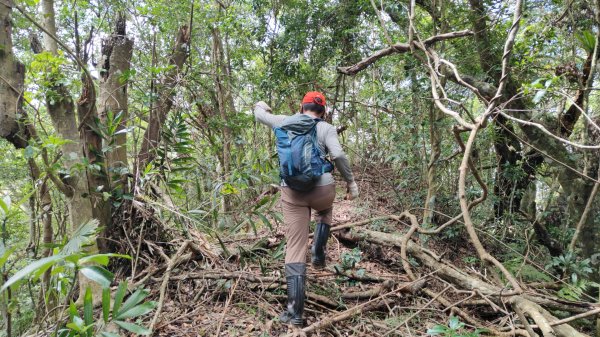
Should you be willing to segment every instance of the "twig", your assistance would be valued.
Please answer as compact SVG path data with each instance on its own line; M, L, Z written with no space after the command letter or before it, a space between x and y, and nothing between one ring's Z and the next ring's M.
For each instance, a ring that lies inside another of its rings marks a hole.
M337 313L332 316L323 319L314 323L313 324L302 329L303 332L306 333L321 329L354 316L356 314L364 311L370 308L372 309L380 306L387 303L381 300L385 298L385 297L398 292L411 285L416 283L418 281L425 279L438 271L434 271L414 281L409 283L404 286L399 288L383 294L373 299L358 305L340 313ZM289 334L285 337L292 337L294 334Z
M575 320L591 316L598 315L600 314L600 308L593 310L569 317L559 320L554 321L550 323L550 326L556 326L560 325L565 324L574 320ZM535 327L537 326L533 326L531 327Z
M149 328L152 332L161 313L165 298L166 290L170 277L171 273L174 268L180 261L180 257L183 253L188 247L190 243L189 239L183 243L174 256L170 260L161 285L159 299L156 311Z
M532 327L527 320L522 310L517 306L515 306L514 309L525 328L530 337L538 337L538 335L533 331Z
M593 207L593 202L597 193L599 189L600 183L600 170L598 170L598 181L596 181L590 194L587 201L585 208L577 225L571 241L568 247L568 251L574 251L578 238L581 232L587 221L589 214Z
M330 232L338 231L344 229L350 228L358 226L366 225L376 221L380 221L384 220L393 219L395 220L399 218L398 216L390 215L383 215L385 216L380 216L368 219L355 222L347 223L331 227ZM310 236L313 236L313 233L311 233Z
M437 298L443 295L446 291L452 287L453 286L449 285L442 290L442 291L437 294L421 308L407 318L401 323L396 327L390 330L382 336L387 336L397 330L403 325L405 324L417 315L421 313L424 309L428 308Z
M511 273L494 257L485 249L476 232L471 216L466 194L466 178L472 152L476 136L479 130L484 127L487 121L487 117L494 111L502 94L508 78L508 60L510 56L521 18L522 0L517 0L514 13L512 26L506 41L502 61L502 75L495 95L491 100L484 113L478 117L478 121L475 126L470 132L469 138L466 144L462 161L459 170L459 194L460 205L466 229L473 244L481 260L499 269L511 285L516 293L521 293L522 289L520 285Z
M345 293L342 294L342 298L348 300L355 300L368 298L372 298L391 288L393 286L393 282L389 281L385 281L382 285L365 291Z
M227 310L230 304L237 287L239 281L239 277L235 282L230 293L223 309L223 311L218 323L217 328L215 335L215 336L219 336L222 324L223 321L227 312Z
M499 112L500 115L517 123L521 124L535 127L539 129L544 133L548 135L562 143L570 145L577 148L584 149L600 149L600 145L588 145L575 143L556 135L549 131L546 127L539 123L523 120L512 116L508 114L503 112Z

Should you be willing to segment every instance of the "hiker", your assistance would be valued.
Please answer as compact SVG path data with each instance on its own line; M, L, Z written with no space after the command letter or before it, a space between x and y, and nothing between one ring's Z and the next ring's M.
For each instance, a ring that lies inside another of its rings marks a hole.
M351 200L358 197L359 191L351 170L349 162L339 142L335 127L322 120L326 109L326 103L324 95L318 92L307 92L302 101L300 112L292 116L280 115L273 115L270 107L263 100L255 104L254 114L257 121L270 127L274 128L278 141L277 145L280 162L281 188L284 223L286 227L286 239L285 270L287 282L287 310L280 315L281 322L302 326L303 322L303 315L305 295L306 255L311 209L316 211L316 225L311 252L312 265L316 268L325 268L326 248L332 217L333 203L335 196L335 182L331 172L334 166L324 158L327 153L348 185L346 199ZM287 161L297 156L301 157L307 153L305 149L285 155L285 151L294 151L295 143L290 136L304 142L302 146L311 146L312 142L316 143L311 156L308 160L308 176L291 174L293 164Z

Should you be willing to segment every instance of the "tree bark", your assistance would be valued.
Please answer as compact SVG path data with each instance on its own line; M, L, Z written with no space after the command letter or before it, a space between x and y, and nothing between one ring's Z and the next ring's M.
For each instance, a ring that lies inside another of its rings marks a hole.
M114 33L109 37L104 39L102 43L102 58L100 64L99 95L98 108L101 119L105 123L110 111L115 121L116 116L120 116L120 120L116 130L117 135L106 135L110 138L105 140L113 149L107 153L107 161L110 184L111 188L118 188L122 190L122 183L125 182L122 169L127 169L128 165L127 154L127 135L125 131L128 119L127 71L129 71L133 48L133 41L126 36L126 24L124 15L119 14ZM112 180L113 176L118 178Z
M92 217L98 220L100 227L104 227L106 232L111 230L111 198L106 167L105 159L102 154L103 138L97 131L97 125L98 115L96 107L96 97L93 83L87 77L83 76L82 80L83 84L82 94L78 101L77 106L78 117L81 122L80 138L83 145L83 153L89 164L86 169L87 199L91 202L92 208ZM101 251L106 251L106 244L99 238L98 243Z
M19 128L17 117L22 101L21 94L24 81L24 66L16 61L13 53L11 11L12 13L12 0L0 2L0 137L5 138L17 145L18 141ZM7 337L12 337L12 314L8 307L12 295L9 288L2 296L2 305L0 309L5 324ZM8 278L8 273L4 266L0 272L0 281L5 282ZM6 229L6 223L3 223L3 229Z
M222 130L222 146L220 162L221 162L222 176L226 180L231 169L231 155L232 131L228 124L229 120L229 111L233 105L229 103L231 99L231 95L228 83L229 79L229 74L226 65L223 44L218 27L212 28L212 58L215 87L215 92L217 100L217 106L221 119L223 125ZM228 212L231 208L231 201L229 195L223 195L223 202L222 206L223 212Z
M16 137L19 130L17 118L17 114L22 102L20 93L22 92L25 70L24 66L21 63L17 62L13 53L11 15L12 7L12 0L0 2L0 103L0 137L5 138L14 143Z
M55 21L54 0L42 0L40 5L41 19L43 27L56 36L56 25ZM58 53L58 45L55 39L48 35L49 34L43 33L43 45L45 50L55 55Z
M49 88L53 93L52 97L46 96L46 106L56 132L68 142L62 146L62 158L65 168L69 173L64 181L68 187L66 195L68 199L67 207L72 230L92 219L92 204L86 196L88 194L85 173L75 167L81 162L82 153L76 114L75 105L68 89L63 84L54 84ZM41 4L41 12L43 19L43 26L47 31L56 36L54 0L44 0ZM53 38L44 32L43 49L57 56L57 43Z

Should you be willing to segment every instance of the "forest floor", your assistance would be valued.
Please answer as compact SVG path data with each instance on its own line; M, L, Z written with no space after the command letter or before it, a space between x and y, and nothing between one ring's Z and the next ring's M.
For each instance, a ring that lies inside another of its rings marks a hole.
M309 263L307 273L307 299L304 313L305 325L300 329L283 324L277 319L286 306L286 286L283 260L285 249L284 226L273 218L269 219L272 227L261 229L256 233L249 228L235 236L212 241L191 226L187 230L187 238L170 230L168 235L161 235L162 228L150 209L139 202L136 223L142 223L142 230L132 231L126 241L137 242L138 251L131 255L141 262L133 272L127 264L117 267L117 275L126 275L131 289L142 287L150 290L150 298L158 303L157 308L144 319L136 322L152 329L154 336L192 337L201 336L428 336L428 329L437 330L443 336L471 337L486 336L531 336L530 329L541 327L547 330L560 319L568 321L555 329L560 337L585 337L590 331L590 321L575 320L574 314L587 315L600 310L594 302L566 301L556 296L556 282L526 284L516 271L524 291L511 293L506 282L493 272L486 273L465 233L464 226L458 223L435 235L426 235L412 214L419 215L422 210L402 210L393 202L398 199L392 182L385 178L393 175L390 171L367 175L359 172L357 177L362 197L353 201L344 200L343 184L338 183L338 194L335 202L331 236L327 246L328 255L327 268L316 271ZM506 245L495 237L486 242L489 253L499 256ZM511 309L517 307L535 320L534 325L520 314ZM555 309L552 313L541 306ZM306 261L311 261L307 250Z
M280 323L277 316L285 307L286 296L283 255L284 227L279 225L273 231L267 230L225 243L229 248L237 246L245 247L227 261L222 260L209 266L197 261L191 261L180 265L172 271L163 300L164 304L155 326L155 336L287 336L307 334L318 336L423 336L433 325L447 322L450 311L419 292L426 279L411 283L402 266L399 248L383 247L366 242L358 242L352 238L350 229L334 232L328 243L328 267L318 271L308 264L307 279L307 300L305 308L305 332ZM343 200L343 191L339 190L334 206L333 226L344 224L357 224L374 230L392 233L404 233L409 225L405 223L382 219L361 224L362 221L396 213L389 201L394 195L390 182L371 178L359 180L361 199L353 201ZM164 275L158 275L145 281L145 287L152 289L155 299L159 300L159 291ZM444 290L444 283L428 280L428 290L439 291ZM464 250L468 247L452 246L441 250ZM254 245L261 239L266 244Z

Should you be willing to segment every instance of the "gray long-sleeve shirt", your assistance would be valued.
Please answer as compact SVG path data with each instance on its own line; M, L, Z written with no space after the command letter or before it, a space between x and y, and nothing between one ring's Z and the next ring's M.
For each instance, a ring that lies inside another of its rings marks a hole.
M351 184L354 180L350 165L345 153L342 148L337 135L337 132L334 126L325 122L319 122L317 125L317 137L319 146L323 152L328 154L331 160L333 160L337 168L346 182ZM255 105L254 114L257 121L272 128L281 126L284 119L289 116L283 115L277 115L271 114L271 108L264 102L260 101ZM324 173L317 184L319 186L333 184L334 180L331 173Z

